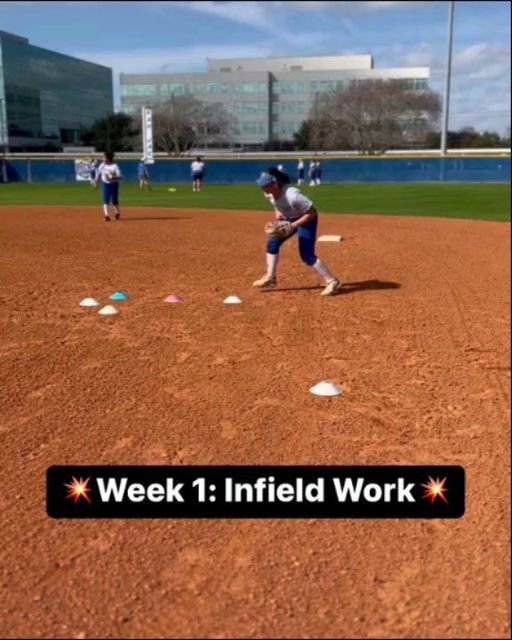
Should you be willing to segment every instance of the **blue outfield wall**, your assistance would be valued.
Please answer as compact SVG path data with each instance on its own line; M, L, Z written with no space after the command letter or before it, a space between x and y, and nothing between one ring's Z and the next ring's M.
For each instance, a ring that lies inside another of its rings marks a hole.
M405 182L508 182L510 178L510 156L495 157L401 158L322 158L322 181L329 183L358 182L394 183ZM295 180L297 160L275 159L250 159L206 160L205 181L214 184L239 183L251 183L258 177L260 172L270 165L282 164L286 172ZM6 160L7 177L9 181L24 182L76 182L74 160L21 160ZM151 182L180 183L190 181L190 158L177 160L157 160L155 164L148 166ZM137 182L137 160L118 160L125 180Z

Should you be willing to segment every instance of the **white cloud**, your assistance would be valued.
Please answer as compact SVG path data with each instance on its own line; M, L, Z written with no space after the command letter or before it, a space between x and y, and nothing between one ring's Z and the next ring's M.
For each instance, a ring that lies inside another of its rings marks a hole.
M220 2L205 0L207 1L173 2L172 5L191 10L212 15L248 26L262 29L270 33L277 33L279 29L279 25L277 25L271 20L270 13L265 6L265 3L257 2L243 2L239 1L227 2Z
M450 96L449 127L453 130L466 126L473 126L478 130L496 130L502 134L510 124L510 47L506 45L486 42L469 46L455 51L452 58L452 70ZM380 67L385 66L429 66L431 75L431 88L443 97L444 90L446 59L446 49L433 46L428 42L421 42L411 48L400 42L389 47L375 47L374 52Z
M249 28L259 30L278 39L282 43L297 46L305 37L311 46L316 46L325 41L325 35L320 31L307 31L299 32L289 29L281 16L276 16L275 10L292 3L273 2L229 1L225 2L206 0L203 1L147 3L149 5L154 4L156 9L160 11L170 5L184 9L210 15L239 24Z
M283 4L292 5L298 9L308 11L331 10L337 10L348 14L376 12L382 11L421 8L426 5L439 4L439 2L427 1L408 1L404 0L396 1L336 1L330 0L328 1L295 1L283 3L267 3L270 4Z
M125 73L170 73L206 71L207 63L207 58L254 57L264 57L269 55L272 47L267 43L259 45L207 45L176 48L136 49L125 51L118 50L112 51L107 50L103 51L74 51L72 55L79 57L83 59L112 67L116 72Z
M474 80L488 80L497 79L510 74L510 45L490 43L480 43L470 46L457 53L453 56L453 70L458 73L467 74Z

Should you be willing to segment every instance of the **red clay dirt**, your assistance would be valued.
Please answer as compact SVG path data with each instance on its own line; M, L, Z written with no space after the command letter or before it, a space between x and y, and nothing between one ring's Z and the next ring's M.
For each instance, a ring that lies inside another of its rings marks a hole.
M295 238L284 248L278 290L264 293L253 290L250 283L263 273L265 213L127 208L123 222L102 223L100 208L2 207L1 350L4 385L2 405L0 503L2 511L0 630L1 637L87 638L299 637L304 638L493 638L510 636L509 584L510 223L394 217L321 215L320 233L342 233L343 243L317 245L318 252L347 285L339 297L322 298L315 273L299 263ZM51 520L45 514L45 472L53 464L461 464L467 472L467 510L459 520L175 520L101 521ZM84 296L105 299L118 288L132 295L118 316L107 318L77 305ZM337 399L310 396L308 388L326 377L341 385L346 393ZM231 293L242 297L243 305L227 306L221 301ZM183 304L165 305L163 299L172 292L185 298Z

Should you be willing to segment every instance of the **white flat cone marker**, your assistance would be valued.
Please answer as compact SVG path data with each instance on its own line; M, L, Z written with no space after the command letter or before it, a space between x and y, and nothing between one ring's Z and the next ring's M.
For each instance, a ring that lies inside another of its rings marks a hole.
M235 296L228 296L223 302L226 304L238 304L242 303L242 301L239 297Z
M79 303L81 307L92 307L99 306L99 302L98 302L93 298L85 298Z
M310 388L310 392L315 395L320 396L336 396L340 395L344 392L340 387L333 383L329 381L325 380L320 382L314 386Z
M108 305L100 309L98 313L101 315L111 315L118 314L119 312L115 307L111 305Z

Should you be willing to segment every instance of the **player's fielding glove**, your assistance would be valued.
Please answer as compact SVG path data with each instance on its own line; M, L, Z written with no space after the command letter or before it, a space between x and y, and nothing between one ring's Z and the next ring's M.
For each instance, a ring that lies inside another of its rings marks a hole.
M285 220L278 220L274 221L270 221L266 223L264 228L265 232L268 236L272 236L277 237L281 239L285 239L292 235L294 230L289 221Z

